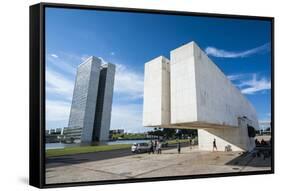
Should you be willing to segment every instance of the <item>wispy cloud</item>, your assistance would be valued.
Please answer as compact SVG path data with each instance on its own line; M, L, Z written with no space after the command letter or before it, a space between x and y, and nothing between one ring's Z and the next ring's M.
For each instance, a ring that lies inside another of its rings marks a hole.
M271 89L271 83L268 79L264 78L257 79L256 75L254 75L252 79L248 81L243 82L242 87L242 88L241 92L245 94L253 94L257 92L264 91L262 90L267 90ZM246 88L243 88L244 87Z
M254 73L252 74L239 74L229 75L228 77L231 81L235 82L234 84L240 89L243 94L255 94L259 92L262 92L266 90L270 90L271 88L271 81L268 79L264 77L260 77L258 74Z
M227 78L232 81L241 80L246 78L249 77L249 74L245 73L246 74L242 73L244 74L236 74L228 75Z
M126 132L143 132L146 130L142 125L142 105L140 104L125 104L127 105L114 104L112 110L111 129L125 129Z
M70 111L70 104L72 103L63 101L49 100L47 98L46 103L46 129L57 128L61 128L66 127L68 126L68 122Z
M55 54L51 54L52 57L57 58L59 57Z
M119 93L129 98L134 99L142 98L143 94L143 83L144 79L143 78L143 74L137 72L131 69L130 69L124 65L120 64L118 64L116 65L115 84L114 91L117 93Z
M71 100L72 98L73 91L74 85L74 81L70 80L60 73L54 71L49 68L47 68L46 71L46 87L47 95L54 95L62 97L62 99Z
M70 109L70 102L61 101L47 100L46 103L46 117L48 121L67 121L68 117L69 117Z
M75 65L81 63L81 58L80 61L74 61L70 59L65 56L57 56L58 55L56 54L47 54L47 67L50 67L58 69L62 71L71 75L75 75L76 71ZM56 55L56 57L54 56L55 55Z
M205 50L206 54L209 55L216 57L227 58L241 58L250 56L254 54L266 52L270 51L270 43L267 43L263 45L255 48L243 51L229 51L221 49L218 49L214 47L207 47Z
M116 69L114 87L114 92L115 92L121 96L126 99L137 99L142 98L143 94L143 82L144 84L143 74L139 73L123 64L119 64L115 63ZM107 61L101 57L99 57L104 64L108 63L108 61Z

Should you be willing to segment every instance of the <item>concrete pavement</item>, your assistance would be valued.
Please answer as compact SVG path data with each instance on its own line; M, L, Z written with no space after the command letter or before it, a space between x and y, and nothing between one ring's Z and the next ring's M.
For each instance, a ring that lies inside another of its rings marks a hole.
M270 158L263 159L262 157L256 158L250 157L250 155L244 155L240 152L214 152L200 151L196 148L190 149L187 147L182 148L182 154L177 154L177 149L164 150L161 154L137 154L108 159L85 162L69 165L48 167L46 170L46 184L57 183L106 180L127 179L140 178L155 177L172 176L219 173L266 170L270 170Z

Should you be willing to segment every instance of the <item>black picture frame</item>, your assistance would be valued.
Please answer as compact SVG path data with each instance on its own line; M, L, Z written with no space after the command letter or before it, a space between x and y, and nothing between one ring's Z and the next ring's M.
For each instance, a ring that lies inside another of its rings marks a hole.
M249 175L268 174L274 173L274 93L274 17L266 17L242 15L219 14L176 11L145 9L141 9L117 7L108 7L88 5L59 4L53 3L40 3L35 5L30 6L30 70L30 95L29 99L30 109L30 116L29 163L29 184L39 188L47 188L73 186L75 186L109 184L124 183L141 182L160 181L201 178L220 177ZM234 173L205 174L199 175L174 176L168 177L131 179L81 182L50 184L46 184L45 179L45 142L44 138L45 134L45 55L45 7L76 9L93 10L103 10L108 11L127 12L148 13L170 15L179 15L204 17L245 19L269 21L271 24L271 91L271 122L272 144L271 170L263 171L240 172Z

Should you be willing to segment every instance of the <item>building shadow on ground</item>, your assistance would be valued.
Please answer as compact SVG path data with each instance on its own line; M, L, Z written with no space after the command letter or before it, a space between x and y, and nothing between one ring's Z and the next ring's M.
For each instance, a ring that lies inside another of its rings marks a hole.
M104 151L92 153L85 153L81 154L69 155L53 157L47 157L45 161L46 163L46 168L50 168L55 167L70 165L78 164L88 162L110 159L128 156L133 155L138 155L131 152L130 148L126 148L128 149L121 149L109 151ZM161 149L163 150L167 150L176 148L176 145L172 144L174 145L169 145L168 147ZM142 154L146 154L148 153L144 153Z
M271 147L264 147L262 148L255 148L254 151L250 152L245 152L239 156L230 161L226 163L226 165L241 166L260 167L271 167Z

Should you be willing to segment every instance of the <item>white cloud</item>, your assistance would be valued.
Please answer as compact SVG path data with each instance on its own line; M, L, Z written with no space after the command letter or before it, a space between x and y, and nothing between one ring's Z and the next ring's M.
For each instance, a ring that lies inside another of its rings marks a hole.
M125 65L117 64L116 65L115 84L114 91L123 95L129 98L134 99L142 98L143 94L143 83L144 79L143 78L143 74L139 73L128 68Z
M57 58L59 57L55 54L51 54L52 57Z
M67 121L69 117L70 111L70 107L71 103L70 102L58 101L48 100L47 98L46 103L46 120L49 121Z
M241 84L242 89L241 92L245 94L253 94L257 92L264 91L262 90L267 90L271 89L271 83L269 79L263 78L257 79L257 77L255 74L251 80L242 82L242 86ZM246 88L243 88L244 87Z
M67 59L63 57L65 56L59 57L55 57L51 55L47 55L47 69L49 64L54 68L60 69L62 71L67 73L71 75L75 75L76 73L75 62L77 65L81 63L81 60L80 63L76 61L76 62L71 61L73 62L67 60Z
M72 97L74 86L74 81L72 81L68 79L63 75L52 70L48 68L47 67L46 74L46 87L47 95L58 95L62 97L63 99L70 100L72 99Z
M270 50L270 45L271 44L267 43L263 45L255 48L239 52L229 51L221 49L218 49L214 47L207 47L205 50L206 54L209 55L216 57L229 58L240 58L247 57L254 54L264 52L266 52Z
M144 128L142 125L142 104L126 104L124 105L114 104L112 109L111 128L112 129L125 129L126 132L143 132L147 130L147 128Z
M227 78L232 81L240 80L243 79L249 75L250 74L231 74L233 75L228 75Z
M144 77L142 73L137 72L123 64L118 64L114 63L116 67L115 77L114 86L114 92L118 94L117 96L121 96L119 98L127 99L131 100L132 99L138 99L143 97L143 89ZM107 61L101 57L98 58L101 59L102 63L105 64L109 62Z
M235 85L239 88L243 94L253 94L266 90L270 90L271 88L271 81L264 77L257 77L259 76L255 73L251 74L236 74L227 76L229 80L236 81Z

